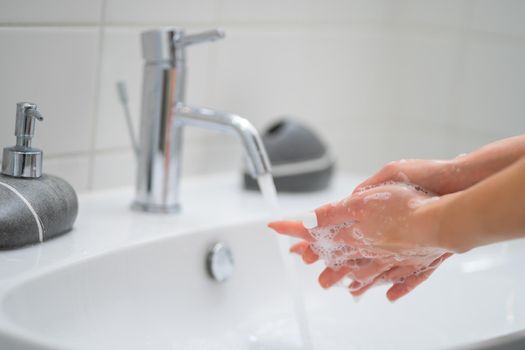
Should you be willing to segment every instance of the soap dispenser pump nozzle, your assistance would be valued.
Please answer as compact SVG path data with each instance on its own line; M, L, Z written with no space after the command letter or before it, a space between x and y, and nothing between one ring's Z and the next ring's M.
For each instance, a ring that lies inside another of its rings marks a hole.
M43 120L42 116L38 110L36 104L25 102L21 102L17 104L15 133L16 139L16 145L11 147L4 148L2 162L2 174L15 177L28 178L39 178L42 173L42 150L31 147L31 140L34 135L35 125L35 120Z

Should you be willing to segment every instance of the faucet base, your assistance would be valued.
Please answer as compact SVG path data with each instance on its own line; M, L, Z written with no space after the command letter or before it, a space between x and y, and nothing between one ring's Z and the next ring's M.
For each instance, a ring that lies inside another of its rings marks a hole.
M158 205L146 203L142 203L136 201L132 203L131 208L132 210L145 212L156 213L177 213L181 211L181 205L177 204L168 206L162 205Z

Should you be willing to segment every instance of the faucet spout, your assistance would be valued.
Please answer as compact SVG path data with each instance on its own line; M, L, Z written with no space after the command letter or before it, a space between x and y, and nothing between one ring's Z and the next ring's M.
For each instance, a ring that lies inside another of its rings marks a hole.
M246 119L235 114L204 108L193 107L181 104L177 107L175 113L177 117L173 118L183 125L188 125L232 133L238 135L244 147L247 157L250 170L253 177L257 177L271 173L271 165L263 143L258 132L252 124Z

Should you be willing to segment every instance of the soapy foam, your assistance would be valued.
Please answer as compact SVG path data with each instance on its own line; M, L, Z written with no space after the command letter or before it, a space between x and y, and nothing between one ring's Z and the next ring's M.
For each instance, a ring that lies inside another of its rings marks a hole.
M324 227L316 227L308 230L309 232L315 240L315 241L311 243L311 248L327 266L335 270L338 270L347 263L348 260L353 259L356 255L357 249L340 241L335 239L336 235L352 226L356 221L349 221L341 224L331 225Z
M365 204L369 202L370 201L377 200L382 201L390 199L392 194L389 192L378 192L376 193L365 196L363 200Z
M429 195L433 193L418 185L413 184L408 182L387 181L379 184L369 185L361 188L356 192L360 194L368 191L371 189L383 186L392 185L396 185L406 190L413 190L424 193Z
M433 196L435 197L431 197L424 199L413 199L409 200L408 205L409 208L414 209L422 206L427 204L435 202L441 198L437 196Z
M352 235L355 239L360 240L364 238L364 236L362 232L358 229L357 228L353 228L352 231Z

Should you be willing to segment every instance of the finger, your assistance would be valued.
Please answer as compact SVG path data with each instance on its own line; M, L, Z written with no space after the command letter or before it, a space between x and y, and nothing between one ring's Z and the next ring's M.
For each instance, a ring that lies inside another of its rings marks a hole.
M384 273L375 277L373 280L368 283L364 284L360 281L353 281L348 287L350 291L351 294L355 297L361 296L363 294L367 291L374 286L380 285L385 283L387 282L384 277Z
M383 183L389 180L391 175L386 169L387 166L385 166L372 176L367 179L361 183L353 190L352 194L358 193L368 186L371 186Z
M416 273L419 269L413 266L397 266L385 272L382 276L383 279L395 283L411 275Z
M302 255L309 245L309 243L305 241L301 241L301 242L295 244L290 247L289 251L290 253L294 253L300 255Z
M410 292L420 284L429 278L431 274L435 271L440 264L448 258L454 254L450 253L445 253L430 264L428 269L418 274L412 275L406 278L404 282L395 284L387 291L387 297L390 301L394 301L404 296Z
M313 241L313 238L307 229L303 225L302 221L276 221L268 224L268 227L281 234L299 238L303 239L307 241Z
M353 259L348 261L344 266L338 269L334 269L330 267L325 268L319 277L319 281L320 285L324 288L328 288L332 286L340 281L347 275L351 274L353 269L370 264L370 259Z
M363 283L359 281L352 281L348 287L351 292L356 291L362 288L363 287Z
M329 267L326 267L319 276L318 280L320 285L324 288L326 289L331 287L337 283L341 280L348 274L349 270L348 268L344 267L341 268L337 270L335 270Z
M371 263L365 265L351 270L355 280L364 281L371 281L380 275L392 268L392 264L386 264L378 260L371 260Z
M429 269L417 275L418 268L413 266L398 266L384 272L378 276L375 277L372 282L364 285L358 281L354 281L349 287L352 295L359 296L375 285L388 281L394 281L394 286L389 289L386 296L392 301L396 300L411 291L418 285L427 279L432 273L444 260L453 254L446 253L433 261L429 266ZM397 283L395 281L403 281Z
M319 259L318 255L312 250L311 246L308 246L305 250L302 255L303 261L307 264L311 264L315 262Z
M437 268L442 263L447 259L453 255L454 254L449 252L444 254L432 262L430 266L431 267Z
M410 266L402 266L400 267L394 267L384 272L375 278L371 283L364 285L359 281L355 281L350 284L349 287L350 292L355 296L359 296L361 295L373 286L390 281L396 281L408 275L415 273L416 269Z
M345 266L346 267L353 271L361 268L372 263L373 260L368 258L362 258L362 256L357 254L357 258L352 258L346 261Z
M376 175L369 178L358 185L356 186L352 192L352 195L360 193L360 192L369 187L375 185L382 183L383 183L386 181L376 180L381 178L376 176L378 175Z
M355 188L352 194L358 193L362 191L368 187L382 184L386 182L391 181L411 182L407 175L402 170L406 171L411 168L402 164L402 161L393 161L383 166L379 171L369 178L364 181Z
M357 297L362 295L371 288L376 285L381 281L381 276L378 276L368 283L364 284L362 282L358 281L353 281L348 287L352 296Z
M363 208L363 202L361 198L355 197L348 197L337 203L333 204L327 204L320 207L315 210L317 221L319 227L326 226L335 225L352 222L352 221L359 220L361 212Z
M402 283L397 283L392 286L387 292L387 297L391 302L395 301L409 293L420 284L426 280L434 272L434 268L430 270L427 270L419 274L415 275L408 276Z

